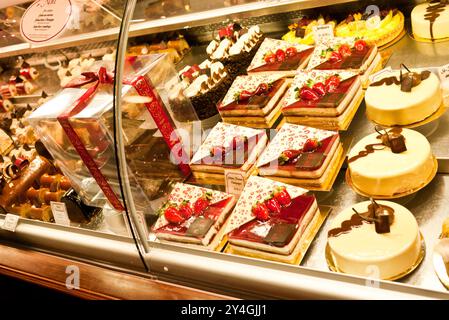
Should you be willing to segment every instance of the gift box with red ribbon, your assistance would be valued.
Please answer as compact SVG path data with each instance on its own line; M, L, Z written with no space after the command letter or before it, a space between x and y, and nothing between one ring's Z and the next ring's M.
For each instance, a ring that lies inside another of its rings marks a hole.
M192 139L193 125L198 121L189 100L173 91L179 81L174 67L163 54L127 58L126 62L121 100L122 110L122 127L129 178L135 198L135 203L147 210L148 203L161 197L172 182L185 180L190 174L189 162L193 151L190 145ZM124 206L120 190L120 181L116 159L116 141L114 137L114 77L113 66L103 62L98 62L92 67L92 71L83 73L80 77L72 80L58 94L35 111L28 119L53 157L55 163L70 180L75 189L87 205L102 206L108 202L115 210L122 211ZM174 94L178 95L175 100L167 97Z

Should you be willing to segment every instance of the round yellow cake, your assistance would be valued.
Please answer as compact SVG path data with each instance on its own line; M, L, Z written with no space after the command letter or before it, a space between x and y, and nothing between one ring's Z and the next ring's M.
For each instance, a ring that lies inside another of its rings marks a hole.
M366 201L354 205L345 209L332 221L328 237L328 243L333 261L338 270L344 273L380 279L392 279L407 272L416 264L420 257L421 245L418 224L412 213L404 207L395 203L386 201L376 201L380 205L389 207L394 210L394 219L390 227L390 233L377 233L374 223L363 222L358 226L351 226L347 231L338 233L341 229L342 223L351 224L350 220L355 214L353 208L360 213L367 212L371 201Z
M434 171L435 165L430 145L428 141L421 133L407 129L402 129L401 133L404 137L407 150L400 153L393 153L390 147L384 146L375 146L375 151L364 156L356 158L360 152L364 152L368 146L382 143L378 133L374 133L367 136L360 140L350 151L348 155L349 168L352 184L359 190L366 194L374 196L392 196L410 191L423 186L428 183Z
M381 79L376 79L375 83L370 85L366 91L365 97L367 117L378 124L387 126L402 125L407 125L422 121L437 111L442 103L442 93L439 78L434 73L430 73L429 77L416 86L412 88L410 92L401 91L401 84L397 83L385 83L376 85L381 82L386 78L394 77L399 81L399 71L395 71L387 74Z

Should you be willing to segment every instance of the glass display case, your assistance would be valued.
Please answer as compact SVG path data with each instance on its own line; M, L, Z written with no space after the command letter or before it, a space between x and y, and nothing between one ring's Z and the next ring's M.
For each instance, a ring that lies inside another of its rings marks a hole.
M447 299L449 260L447 256L447 182L449 170L447 95L448 39L437 32L445 20L433 20L429 39L417 36L420 1L366 1L344 0L227 1L91 0L71 2L70 22L56 38L39 44L25 41L20 29L23 14L39 1L21 1L5 8L0 4L0 161L1 173L0 226L4 226L11 215L21 216L14 232L0 228L0 239L14 244L147 277L244 298ZM383 95L404 102L404 114L380 117ZM398 124L415 112L421 118ZM358 142L371 136L370 140L360 147Z

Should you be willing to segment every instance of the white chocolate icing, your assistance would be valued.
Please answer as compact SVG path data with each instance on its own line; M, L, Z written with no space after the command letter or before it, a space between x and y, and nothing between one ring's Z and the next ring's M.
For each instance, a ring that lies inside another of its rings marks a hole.
M218 48L219 44L216 40L212 40L209 44L206 49L206 51L208 55L213 55L211 54L215 52L214 51Z
M407 92L401 91L400 85L393 84L389 85L384 84L380 86L369 86L366 91L365 98L367 112L367 116L376 123L388 126L397 125L406 125L421 121L428 117L437 111L442 102L442 93L440 87L440 80L435 74L431 73L429 78L425 79L418 85L412 88L411 92ZM382 78L394 76L399 80L399 70L389 74ZM377 82L382 79L376 79Z
M328 237L328 242L334 262L338 269L345 273L361 276L368 276L372 277L376 272L380 279L389 279L397 276L405 272L409 269L417 262L420 252L420 238L418 226L415 218L411 212L404 207L393 202L383 201L377 201L377 203L388 206L394 210L394 222L391 224L389 233L378 234L375 230L375 224L364 223L360 226L354 227L348 232L335 236ZM340 228L343 221L350 220L351 216L355 214L352 208L356 209L360 213L367 212L370 202L366 201L354 205L343 210L332 222L329 230L336 228Z
M213 53L211 56L212 59L219 59L226 58L228 55L229 50L232 45L232 44L231 40L227 39L223 39L220 43L218 47Z
M378 146L374 152L350 162L349 165L352 183L358 189L369 195L390 196L399 193L403 193L419 187L427 183L434 169L434 162L431 148L429 143L425 137L420 133L409 129L403 129L401 134L405 137L407 151L400 153L393 153L389 147ZM364 150L367 145L381 143L381 139L377 139L378 133L373 133L360 140L350 151L348 155L349 160Z

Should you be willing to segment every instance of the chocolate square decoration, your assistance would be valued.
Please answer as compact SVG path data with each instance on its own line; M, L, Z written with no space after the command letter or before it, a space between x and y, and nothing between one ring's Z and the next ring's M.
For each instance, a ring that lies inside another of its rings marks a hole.
M323 163L324 163L325 157L324 153L320 152L313 152L311 153L303 153L299 156L295 165L296 169L309 171L314 170L320 168Z
M296 231L296 224L283 223L279 223L272 226L269 232L265 238L264 237L264 242L278 247L282 247L288 244L292 240L293 236Z
M214 224L215 220L208 218L201 217L197 217L190 225L186 232L186 236L191 236L198 237L200 238L205 236L210 229Z
M393 153L401 153L407 151L407 148L405 142L405 137L402 135L395 135L390 137L389 139L390 147Z

